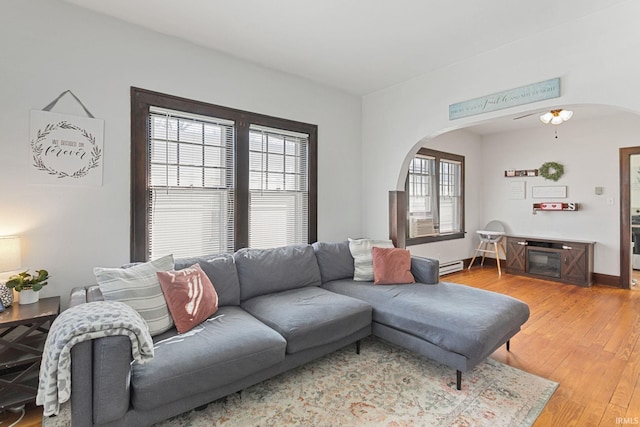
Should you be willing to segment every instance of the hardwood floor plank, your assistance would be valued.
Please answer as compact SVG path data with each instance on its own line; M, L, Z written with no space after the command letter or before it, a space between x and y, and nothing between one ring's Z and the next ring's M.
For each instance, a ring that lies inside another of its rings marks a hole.
M637 343L640 336L640 314L635 314L630 330L626 331L622 339L617 352L615 356L621 359L628 360L631 356L631 354Z
M613 395L611 399L611 403L622 407L629 407L633 394L636 389L640 372L640 364L633 362L635 363L628 363L625 368L621 376Z
M627 411L627 409L613 404L609 404L601 420L601 426L607 426L626 425L628 424L623 424L622 419L624 419Z

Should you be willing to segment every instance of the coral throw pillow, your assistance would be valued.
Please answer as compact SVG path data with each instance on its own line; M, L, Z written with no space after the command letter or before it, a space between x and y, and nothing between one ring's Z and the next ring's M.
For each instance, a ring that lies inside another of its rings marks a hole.
M218 296L213 285L208 277L201 268L199 264L180 270L174 271L158 272L157 276L175 325L179 333L185 333L205 320L218 310Z
M404 284L415 283L415 279L410 271L411 267L411 259L409 251L404 249L394 248L390 249L386 248L373 247L372 252L374 276L374 284L378 285L393 284Z

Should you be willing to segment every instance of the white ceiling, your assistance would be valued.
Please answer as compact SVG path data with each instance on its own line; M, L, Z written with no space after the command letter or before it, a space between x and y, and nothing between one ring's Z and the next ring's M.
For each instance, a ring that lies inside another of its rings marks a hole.
M423 0L240 0L64 0L71 3L162 33L184 39L196 44L274 69L283 71L357 95L362 95L374 92L461 60L577 19L628 0L456 0L445 1Z

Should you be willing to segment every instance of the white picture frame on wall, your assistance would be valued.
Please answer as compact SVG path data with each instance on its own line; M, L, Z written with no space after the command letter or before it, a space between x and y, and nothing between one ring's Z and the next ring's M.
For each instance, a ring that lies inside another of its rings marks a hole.
M526 185L525 181L511 181L510 184L510 200L522 200L526 198Z
M532 198L541 198L545 199L554 198L567 198L567 186L532 186Z

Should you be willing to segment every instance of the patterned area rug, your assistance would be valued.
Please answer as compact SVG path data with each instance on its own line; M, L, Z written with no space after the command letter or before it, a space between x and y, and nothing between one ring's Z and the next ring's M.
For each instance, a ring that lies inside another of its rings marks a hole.
M204 410L185 413L155 425L155 427L265 426L466 426L508 427L532 425L557 387L556 383L489 359L470 372L463 373L462 391L455 390L455 370L417 356L413 353L374 338L363 339L361 355L357 355L353 345L303 366L208 405ZM45 427L66 425L68 412L44 422Z

